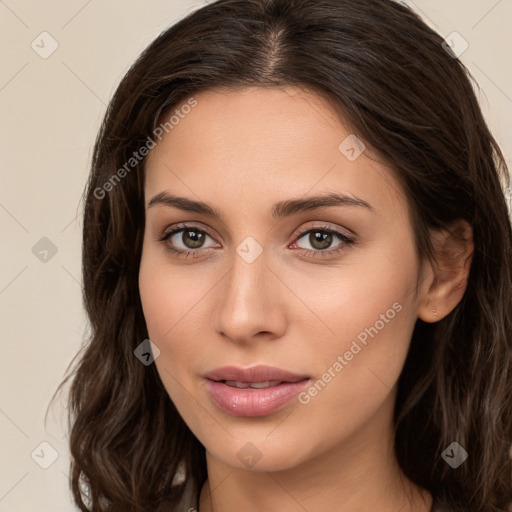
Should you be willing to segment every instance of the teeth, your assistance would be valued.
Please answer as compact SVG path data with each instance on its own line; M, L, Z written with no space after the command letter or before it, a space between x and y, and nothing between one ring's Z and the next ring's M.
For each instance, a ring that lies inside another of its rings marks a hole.
M281 383L281 381L265 381L267 382L251 383L250 382L250 387L255 388L264 388L272 386L275 386Z
M249 387L249 384L245 382L235 381L224 381L225 384L232 387L235 387L243 389Z
M255 382L251 383L238 381L224 381L225 384L230 386L242 389L251 388L257 389L275 386L281 383L283 381L275 381Z

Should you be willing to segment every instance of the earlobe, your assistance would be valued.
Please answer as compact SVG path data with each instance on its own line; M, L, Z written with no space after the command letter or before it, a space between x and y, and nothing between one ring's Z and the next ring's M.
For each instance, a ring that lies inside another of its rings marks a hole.
M449 229L432 232L431 237L437 260L433 263L425 263L423 270L426 275L420 293L420 300L418 308L418 317L424 321L430 323L436 322L447 316L457 305L461 301L467 286L474 247L472 227L465 220L457 220L451 224Z

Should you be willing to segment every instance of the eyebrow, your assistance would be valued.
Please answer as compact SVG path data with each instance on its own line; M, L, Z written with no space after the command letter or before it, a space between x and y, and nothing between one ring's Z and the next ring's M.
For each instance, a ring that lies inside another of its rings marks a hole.
M305 198L287 200L276 203L272 208L271 213L272 217L278 219L290 216L300 212L312 210L324 207L343 206L348 206L363 207L375 214L375 209L367 202L355 196L350 197L346 195L331 193L332 194L321 195ZM219 219L223 218L222 213L211 205L207 203L186 198L172 195L164 191L154 196L149 202L147 206L148 209L157 205L164 205L171 206L186 211L205 215L214 218Z

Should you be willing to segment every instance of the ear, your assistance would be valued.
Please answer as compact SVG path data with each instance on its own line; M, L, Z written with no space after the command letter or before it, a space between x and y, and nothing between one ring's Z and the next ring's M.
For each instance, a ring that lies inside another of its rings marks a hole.
M418 316L421 320L431 323L436 322L448 315L457 305L462 298L466 289L474 248L473 231L470 225L464 220L457 220L451 224L448 230L439 230L431 231L431 237L435 252L435 262L424 261L422 266L423 276L419 297Z

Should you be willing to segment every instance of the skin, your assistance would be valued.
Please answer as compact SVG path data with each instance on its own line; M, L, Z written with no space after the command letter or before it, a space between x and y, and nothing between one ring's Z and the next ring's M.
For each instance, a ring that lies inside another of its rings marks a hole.
M310 92L290 87L207 91L194 96L198 103L152 150L147 161L145 186L146 222L139 279L140 293L149 335L161 352L155 363L166 389L187 425L206 448L208 477L200 496L199 512L261 511L394 512L428 512L433 501L429 493L412 484L397 466L393 448L393 413L397 382L404 363L417 318L433 323L448 314L463 297L473 242L462 244L443 232L432 233L436 246L454 257L441 261L439 268L419 259L414 244L407 200L393 172L368 149L352 162L337 147L352 132L336 116L327 101ZM251 366L264 363L308 376L316 383L359 335L397 302L402 308L306 405L295 400L270 415L259 417L236 417L219 410L207 393L202 376L208 371L224 365ZM276 220L270 213L274 203L336 192L366 201L374 210L354 205L330 206L301 212ZM163 204L148 205L151 198L163 191L208 203L221 212L222 220ZM172 239L177 247L197 252L198 257L178 258L157 238L183 221L207 232L203 245L196 249L187 233L177 233ZM326 225L356 240L347 246L334 235L330 246L323 250L303 232ZM250 264L235 251L249 235L262 247L262 253ZM243 447L262 457L250 468L237 455ZM453 227L470 238L470 228L461 222Z

